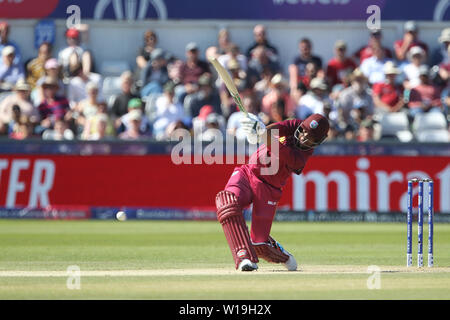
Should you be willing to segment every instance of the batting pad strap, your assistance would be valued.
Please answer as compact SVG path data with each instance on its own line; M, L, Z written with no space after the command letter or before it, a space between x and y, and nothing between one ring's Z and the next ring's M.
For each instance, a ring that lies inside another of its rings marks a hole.
M244 259L248 259L253 262L258 262L257 256L251 244L249 231L242 213L242 209L237 201L237 197L232 192L226 191L222 191L217 194L216 199L217 213L218 219L222 226L228 243L230 248L237 268L240 262Z
M253 247L258 257L263 259L271 263L285 263L289 258L289 256L281 251L281 249L276 246L274 246L269 243L252 243Z

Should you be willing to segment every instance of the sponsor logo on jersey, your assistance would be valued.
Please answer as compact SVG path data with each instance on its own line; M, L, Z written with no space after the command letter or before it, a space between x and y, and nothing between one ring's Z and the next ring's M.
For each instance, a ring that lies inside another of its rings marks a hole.
M285 144L286 140L286 137L284 136L279 138L279 142L282 144Z
M278 203L275 201L270 201L270 199L267 203L270 205L274 205L274 206Z

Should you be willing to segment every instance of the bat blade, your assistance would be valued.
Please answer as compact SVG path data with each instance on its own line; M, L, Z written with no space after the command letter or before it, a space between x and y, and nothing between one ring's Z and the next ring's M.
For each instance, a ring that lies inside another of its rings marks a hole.
M241 111L248 115L248 114L244 107L238 91L231 77L225 68L220 64L216 58L212 59L210 59L211 64L212 64L225 84L232 97L238 106Z

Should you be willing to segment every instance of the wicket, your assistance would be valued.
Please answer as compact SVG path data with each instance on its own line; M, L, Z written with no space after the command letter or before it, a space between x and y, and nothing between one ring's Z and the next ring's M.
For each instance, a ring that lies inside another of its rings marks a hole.
M433 258L433 228L434 224L433 219L433 181L427 178L423 179L413 178L415 179L408 180L407 212L407 267L412 267L412 227L413 205L413 183L418 182L418 246L417 267L423 267L423 212L424 186L424 182L428 182L428 267L432 267L434 263Z

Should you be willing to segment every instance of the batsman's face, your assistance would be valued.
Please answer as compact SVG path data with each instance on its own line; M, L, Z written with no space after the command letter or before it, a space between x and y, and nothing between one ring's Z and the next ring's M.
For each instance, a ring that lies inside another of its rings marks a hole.
M300 149L307 150L314 148L321 144L324 141L316 141L313 136L311 136L308 132L304 131L302 127L300 125L295 132L294 136L296 140L296 146L300 148Z

